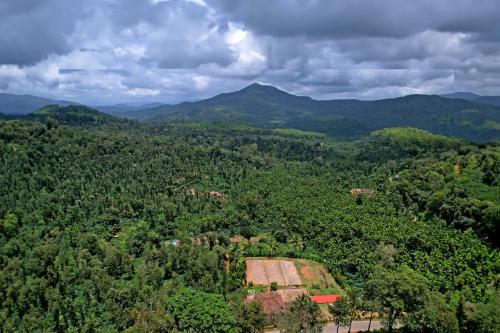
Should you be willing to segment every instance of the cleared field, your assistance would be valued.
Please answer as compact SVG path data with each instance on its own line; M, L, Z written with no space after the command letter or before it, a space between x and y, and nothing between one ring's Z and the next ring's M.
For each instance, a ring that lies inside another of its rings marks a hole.
M266 261L262 264L264 265L268 280L268 284L272 283L273 281L277 282L278 286L286 286L285 278L280 265L279 261L275 260L269 260L271 261Z
M332 294L343 294L342 290L328 271L325 266L320 263L314 261L302 259L276 258L277 259L258 258L246 258L246 264L247 268L246 271L247 283L251 282L256 286L270 286L271 282L276 282L281 289L288 287L294 288L301 287L307 288L309 294L313 295Z
M247 268L246 272L247 278L247 282L251 282L256 285L269 285L273 282L276 282L280 287L287 286L298 286L303 284L298 273L295 265L292 260L257 259L247 259L246 264Z
M304 294L308 294L307 290L304 288L287 288L283 289L279 289L275 292L281 295L284 302L288 303L292 302L301 295Z
M246 276L247 282L251 282L256 285L268 285L268 279L265 267L259 260L246 260Z
M278 260L281 267L285 281L285 285L302 285L303 283L297 271L297 269L293 261Z
M305 286L310 287L315 286L321 288L317 290L312 289L311 292L313 294L343 294L342 290L335 280L324 266L320 263L308 260L300 259L296 259L294 262L301 280Z

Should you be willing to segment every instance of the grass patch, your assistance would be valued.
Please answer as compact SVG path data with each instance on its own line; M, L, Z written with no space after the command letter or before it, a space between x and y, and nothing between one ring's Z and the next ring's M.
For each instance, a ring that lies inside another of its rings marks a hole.
M299 275L302 281L306 286L308 290L312 295L331 294L343 294L341 287L337 284L335 280L328 271L323 265L317 262L303 259L293 260L297 269Z
M299 138L318 139L326 139L326 135L321 133L309 131L304 131L296 129L283 128L279 128L277 129L273 129L272 132L277 135L284 136Z

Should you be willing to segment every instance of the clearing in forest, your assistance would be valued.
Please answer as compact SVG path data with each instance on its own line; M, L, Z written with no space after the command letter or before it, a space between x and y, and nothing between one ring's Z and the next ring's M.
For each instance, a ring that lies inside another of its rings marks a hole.
M299 286L303 285L293 260L287 259L282 260L270 259L247 259L246 261L247 271L246 269L247 282L251 282L255 285L270 285L272 282L276 282L280 287L289 286Z
M246 277L247 283L251 282L257 286L270 286L272 282L276 282L279 288L290 287L306 287L310 294L316 295L327 294L343 294L342 290L328 271L325 266L320 263L314 261L302 259L280 258L271 259L263 258L246 258Z
M301 280L305 286L312 287L314 286L323 289L341 289L338 285L335 280L328 271L325 266L317 262L301 259L295 259L294 262L301 279Z

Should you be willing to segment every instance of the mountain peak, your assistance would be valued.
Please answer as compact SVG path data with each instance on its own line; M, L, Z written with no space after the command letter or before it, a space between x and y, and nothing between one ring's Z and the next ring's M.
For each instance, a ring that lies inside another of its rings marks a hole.
M277 92L289 94L284 91L280 90L280 89L271 85L262 84L258 83L254 83L240 90L242 92L272 92L276 93Z
M268 85L254 82L241 90L250 89L260 89L273 87L274 89L274 86L270 85Z

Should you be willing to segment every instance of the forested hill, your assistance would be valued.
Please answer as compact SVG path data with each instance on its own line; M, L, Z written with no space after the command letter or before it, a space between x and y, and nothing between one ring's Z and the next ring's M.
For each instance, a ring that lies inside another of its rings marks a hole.
M0 119L20 119L30 121L38 121L46 123L50 122L51 123L58 122L66 125L77 126L85 126L104 125L108 126L131 123L131 121L122 118L116 117L110 115L96 110L83 105L69 105L65 106L55 104L51 105L46 105L31 113L26 115L6 115L0 114Z
M492 141L500 138L500 108L464 100L446 98L433 95L413 95L397 98L372 101L344 100L319 101L306 97L289 94L272 86L253 84L239 91L223 94L201 101L162 106L123 114L128 117L156 121L178 119L202 121L232 121L245 122L255 126L269 128L293 128L324 133L334 138L358 138L378 129L399 126L409 126L428 130L434 133L455 136L478 142Z
M500 326L499 253L500 148L492 144L480 146L410 128L380 130L355 142L332 141L324 135L293 130L264 130L241 125L185 123L147 124L132 122L122 128L111 122L67 126L57 121L44 124L19 119L0 122L0 332L263 332L264 322L261 303L246 304L245 257L298 257L322 262L345 292L353 311L377 311L383 319L396 317L411 332L497 332ZM229 236L258 237L258 243L231 244ZM51 108L38 112L67 115L72 113ZM300 321L301 317L286 313L287 318ZM182 240L173 247L172 240ZM201 244L193 239L206 239Z
M121 119L93 109L85 106L77 105L62 106L58 105L47 105L30 114L28 118L32 118L45 121L51 119L62 122L66 124L73 125L100 124L116 122L121 122Z
M305 96L297 96L268 85L253 84L241 90L223 94L196 102L186 102L174 105L152 103L141 106L119 105L95 107L100 111L116 116L153 122L177 120L207 122L236 122L267 129L288 128L323 133L333 138L346 139L357 139L370 133L375 130L391 127L414 127L427 130L433 133L462 138L475 142L490 142L500 139L500 106L488 105L486 98L495 102L496 96L485 97L467 93L457 93L440 96L432 95L412 95L396 98L371 101L351 100L315 100ZM11 115L27 115L48 104L66 106L73 102L61 101L54 101L27 95L0 94L0 113Z
M495 106L500 106L500 96L483 96L468 92L455 92L457 93L453 93L441 95L443 97L455 99L462 99L472 101L478 103L487 104Z

